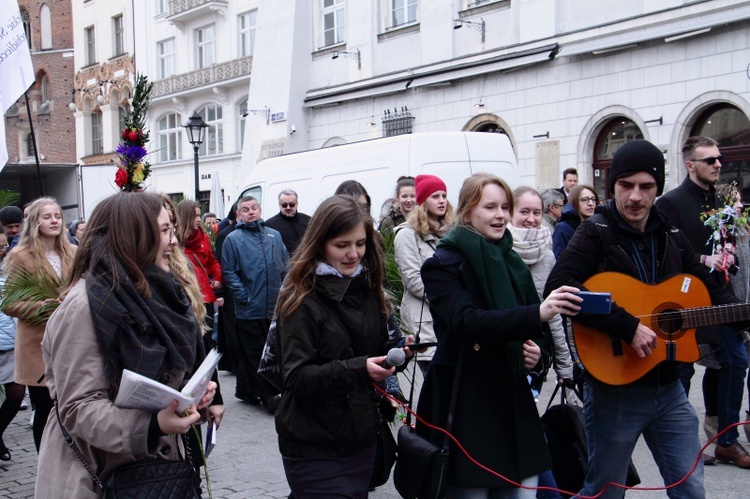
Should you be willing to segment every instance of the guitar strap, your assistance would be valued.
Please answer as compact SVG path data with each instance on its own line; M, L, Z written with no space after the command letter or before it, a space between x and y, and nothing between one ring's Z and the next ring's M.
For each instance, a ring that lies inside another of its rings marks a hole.
M597 273L601 273L607 270L607 257L611 250L612 242L612 235L606 218L602 215L597 213L590 218L596 228L602 243L602 252L600 256Z

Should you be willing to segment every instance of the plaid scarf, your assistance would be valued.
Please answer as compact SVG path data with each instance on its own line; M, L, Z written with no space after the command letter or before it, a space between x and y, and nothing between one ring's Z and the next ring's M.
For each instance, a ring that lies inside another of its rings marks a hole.
M550 252L553 246L551 233L546 227L534 228L516 227L508 224L507 229L511 233L513 240L513 248L527 266L533 266L544 258L549 250Z
M119 262L114 265L118 278L115 286L109 265L100 260L86 278L86 285L92 316L100 346L105 358L105 372L112 388L119 387L123 368L167 384L169 371L176 369L189 373L204 359L205 353L198 324L185 291L169 272L164 271L154 264L150 264L143 269L151 290L151 298L145 298L138 292Z

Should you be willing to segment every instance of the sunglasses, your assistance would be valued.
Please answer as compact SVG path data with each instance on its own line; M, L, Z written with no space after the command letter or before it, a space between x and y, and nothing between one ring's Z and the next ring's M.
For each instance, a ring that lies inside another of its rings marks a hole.
M295 202L287 203L282 202L280 205L283 208L288 208L286 207L294 208L296 207L296 203Z
M714 157L700 158L691 159L690 161L698 161L706 163L708 165L714 165L717 161L721 162L723 158L720 154L719 156Z

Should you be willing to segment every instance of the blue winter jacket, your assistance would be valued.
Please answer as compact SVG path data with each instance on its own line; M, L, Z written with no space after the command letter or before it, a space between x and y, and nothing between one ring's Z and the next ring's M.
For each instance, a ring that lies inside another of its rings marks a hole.
M13 350L15 346L16 329L16 325L13 318L1 312L0 313L0 351L6 351ZM0 289L4 288L6 277L4 272L0 271Z
M279 232L266 226L261 219L248 223L238 223L235 230L228 235L223 243L221 264L224 283L231 291L236 309L236 318L244 320L271 319L283 277L285 273L289 257Z
M556 226L553 235L553 252L556 259L558 258L567 245L581 222L579 213L575 209L569 202L564 207L560 218Z

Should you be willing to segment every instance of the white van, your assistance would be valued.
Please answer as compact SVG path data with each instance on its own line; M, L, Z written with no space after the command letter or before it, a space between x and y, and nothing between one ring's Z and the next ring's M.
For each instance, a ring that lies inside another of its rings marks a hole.
M292 189L298 193L299 211L312 215L319 203L334 193L339 184L346 180L356 180L365 187L372 200L372 215L377 221L383 202L394 196L397 179L401 176L415 176L419 174L433 174L445 181L451 203L456 206L460 187L465 179L475 173L482 172L492 173L504 179L513 189L521 183L514 152L507 136L502 134L471 132L439 132L410 134L364 141L321 149L283 155L263 160L251 171L240 190L241 196L250 195L259 201L266 219L278 213L277 195L284 189Z

